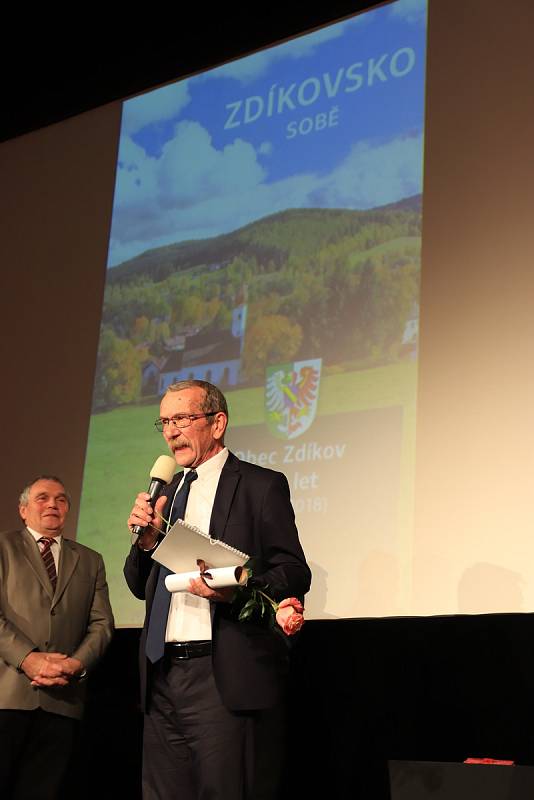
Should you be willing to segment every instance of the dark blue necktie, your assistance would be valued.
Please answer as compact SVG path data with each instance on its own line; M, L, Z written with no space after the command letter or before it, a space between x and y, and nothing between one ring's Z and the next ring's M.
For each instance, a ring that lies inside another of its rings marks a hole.
M173 573L165 567L160 566L157 585L151 609L146 644L146 656L153 664L164 655L165 637L171 595L165 586L165 577ZM199 476L192 470L187 473L179 490L176 494L170 520L170 526L178 519L184 518L191 483Z

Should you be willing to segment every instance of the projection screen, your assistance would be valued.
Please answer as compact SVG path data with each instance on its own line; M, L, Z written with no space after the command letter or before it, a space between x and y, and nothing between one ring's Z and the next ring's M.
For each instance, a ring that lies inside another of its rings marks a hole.
M145 488L149 467L166 446L154 426L161 394L175 381L194 377L218 384L227 395L230 409L229 448L240 458L284 472L288 477L301 538L315 578L306 609L313 618L400 612L408 600L412 533L422 200L426 3L400 0L217 68L127 100L123 105L104 302L79 523L79 539L105 554L115 612L121 624L139 624L144 610L130 595L121 575L126 543L108 532L122 529L136 493ZM368 588L380 581L380 603Z

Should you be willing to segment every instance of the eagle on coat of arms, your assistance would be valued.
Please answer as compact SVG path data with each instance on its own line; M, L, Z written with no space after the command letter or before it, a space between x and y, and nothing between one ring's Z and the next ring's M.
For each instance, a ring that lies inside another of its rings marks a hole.
M267 372L265 396L266 414L267 422L272 433L278 437L290 439L298 437L308 429L315 418L319 389L321 370L321 359L314 359L269 367Z

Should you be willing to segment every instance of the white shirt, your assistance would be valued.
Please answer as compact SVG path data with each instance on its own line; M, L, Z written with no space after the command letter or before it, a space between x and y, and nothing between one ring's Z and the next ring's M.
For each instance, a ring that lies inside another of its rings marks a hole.
M187 592L177 592L172 594L167 624L165 642L211 640L211 620L209 600ZM195 526L208 534L213 505L221 473L228 456L228 448L224 449L194 469L199 477L191 483L185 514L185 522ZM184 468L184 476L189 472L190 468ZM177 493L183 482L183 478L177 488ZM172 505L168 517L172 515Z
M56 574L58 574L62 535L60 534L56 536L52 537L45 534L40 533L28 527L27 530L31 533L37 544L41 538L47 538L51 539L51 545L50 549L54 559L56 570ZM38 543L39 551L40 549L39 545Z

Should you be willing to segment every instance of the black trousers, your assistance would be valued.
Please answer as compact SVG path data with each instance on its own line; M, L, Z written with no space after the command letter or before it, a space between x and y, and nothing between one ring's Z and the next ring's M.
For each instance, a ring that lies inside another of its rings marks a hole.
M0 783L2 800L58 800L61 796L61 789L71 758L79 728L79 721L71 718L54 714L39 709L29 710L0 710Z
M282 767L284 717L282 708L248 712L232 712L223 706L214 681L210 655L198 658L170 661L163 659L155 666L152 678L149 710L145 717L143 752L143 799L148 800L273 800L277 799Z

